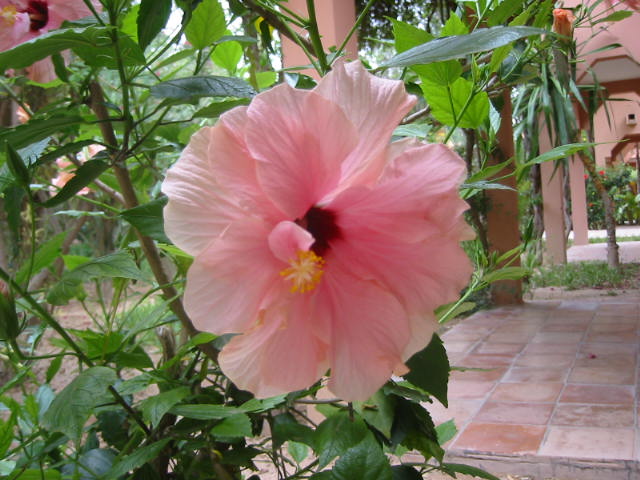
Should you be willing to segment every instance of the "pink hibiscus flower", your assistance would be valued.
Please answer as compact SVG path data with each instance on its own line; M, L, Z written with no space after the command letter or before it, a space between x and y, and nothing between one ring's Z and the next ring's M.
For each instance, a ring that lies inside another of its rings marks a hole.
M222 370L241 388L264 397L309 387L331 368L330 391L346 400L365 400L395 373L406 373L404 361L427 344L438 325L432 312L440 305L456 299L473 269L459 243L470 232L461 215L467 206L458 196L458 186L465 173L464 162L444 145L427 145L411 140L389 143L394 128L416 101L406 94L402 82L376 78L357 62L337 65L312 91L295 90L284 83L258 95L249 106L236 108L223 115L215 126L196 133L178 161L168 172L162 190L170 199L165 211L166 232L176 245L196 257L186 279L185 306L197 328L217 334L236 333L218 357Z
M49 31L59 28L64 20L76 20L93 14L82 0L0 0L0 51L7 50ZM56 78L53 66L49 58L37 62L28 69L30 78L35 81L46 84ZM100 4L98 0L92 0L96 10L100 11Z

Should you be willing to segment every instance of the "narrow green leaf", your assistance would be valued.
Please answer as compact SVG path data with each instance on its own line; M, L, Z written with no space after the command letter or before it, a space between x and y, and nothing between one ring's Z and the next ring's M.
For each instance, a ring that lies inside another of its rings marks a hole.
M156 97L187 101L203 97L226 97L251 98L255 93L251 87L241 79L233 77L209 76L197 76L175 79L160 83L151 87L151 94Z
M237 100L229 100L217 102L214 102L205 107L204 107L197 111L194 115L195 118L201 117L206 118L217 118L223 113L229 110L238 106L249 105L249 99L239 99Z
M23 189L28 190L30 185L30 174L23 160L11 144L7 142L5 145L5 152L9 169L18 183Z
M163 208L167 202L167 197L161 197L150 202L127 210L122 211L119 215L138 230L142 234L162 243L170 243L170 241L166 236L164 230Z
M212 44L221 38L226 33L226 22L223 8L217 0L202 0L193 12L192 16L185 30L185 34L189 42L197 49L202 49Z
M514 266L512 267L505 267L491 272L483 276L482 280L487 283L492 283L501 280L515 280L520 279L530 273L526 267L520 267Z
M173 407L182 400L188 396L190 392L188 387L180 387L146 398L140 404L140 409L146 422L150 422L154 428L158 425L163 416Z
M62 364L63 355L59 355L52 360L47 369L46 374L46 382L49 384L58 372Z
M392 468L392 480L423 480L423 476L413 467L406 465L393 465Z
M335 480L352 480L356 479L379 480L392 480L392 470L389 461L378 444L371 438L367 438L354 447L345 452L337 461L332 470L332 478Z
M60 431L75 441L79 441L82 434L83 427L93 410L95 406L111 399L106 388L115 383L117 379L116 373L110 368L98 366L86 370L80 374L58 394L43 417L43 423L46 428L52 431Z
M171 440L171 438L166 438L152 444L137 449L131 454L116 462L115 464L105 478L119 478L128 473L141 467L141 466L157 457L158 455Z
M469 34L435 39L421 45L414 47L391 58L388 62L384 63L381 67L403 67L461 58L471 54L495 49L525 37L549 33L546 30L523 26L514 27L493 27L485 29L478 29Z
M607 22L617 22L623 20L632 16L633 12L629 10L620 10L614 12L607 16L594 22L593 25L600 23Z
M37 249L34 256L31 273L35 274L48 267L60 256L62 245L66 236L65 231L48 240ZM25 284L28 280L27 276L29 272L29 262L25 262L18 271L15 277L15 281L19 284Z
M209 420L226 418L240 413L244 413L243 410L237 407L231 407L223 405L211 404L187 404L185 405L179 405L171 408L170 412L176 415L198 420Z
M35 163L36 166L44 165L54 161L59 158L67 155L68 154L75 153L81 151L83 148L96 143L95 140L85 140L81 141L68 143L47 153L43 155L39 155Z
M137 17L137 26L138 42L143 51L161 31L165 26L171 13L172 0L141 0L140 7Z
M596 145L595 143L570 143L572 144L567 144L556 147L535 157L524 164L518 166L518 170L522 170L536 164L542 163L548 161L553 161L569 157L581 151L592 147Z
M500 480L498 477L494 476L487 472L479 468L463 464L443 463L442 466L444 470L456 473L460 473L465 475L469 475L480 478L488 480Z
M435 333L427 347L412 356L406 363L410 370L410 372L403 376L406 380L428 392L436 398L446 407L448 406L447 399L447 386L449 374L449 362L441 338Z
M52 207L58 205L71 198L77 193L96 179L105 171L109 168L109 164L99 159L92 159L84 163L74 172L74 176L64 185L56 195L45 202L41 204L46 207Z

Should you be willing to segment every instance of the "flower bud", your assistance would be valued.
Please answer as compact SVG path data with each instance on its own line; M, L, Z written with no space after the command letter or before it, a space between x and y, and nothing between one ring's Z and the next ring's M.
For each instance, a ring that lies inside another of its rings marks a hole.
M15 301L9 290L8 286L0 279L0 340L14 340L20 333L19 319L15 307Z
M576 19L571 10L557 8L553 10L554 23L553 21L553 31L558 34L568 37L572 37L573 33L573 25Z

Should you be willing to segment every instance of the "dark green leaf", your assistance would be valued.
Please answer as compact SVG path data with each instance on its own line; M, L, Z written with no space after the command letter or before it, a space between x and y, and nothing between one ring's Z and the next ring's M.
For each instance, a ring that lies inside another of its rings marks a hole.
M43 152L47 147L51 141L50 136L45 138L25 147L18 150L18 154L23 160L25 165L29 167L33 166L36 162L37 158L42 155Z
M310 427L298 423L294 417L289 413L282 413L274 417L272 425L272 439L276 448L278 448L287 441L293 441L309 445L313 445L314 432Z
M228 97L251 98L255 93L251 87L241 79L233 77L211 76L197 76L175 79L160 83L151 87L151 94L156 97L183 100L189 100L196 99L200 97Z
M197 404L193 405L179 405L171 408L170 412L176 415L179 415L188 418L199 420L223 419L240 413L244 413L242 409L235 407L231 407L223 405L211 404Z
M62 477L60 472L56 470L52 469L47 470L35 469L24 469L26 470L19 469L17 474L10 476L11 480L60 480Z
M293 459L297 464L301 464L308 456L309 452L309 448L306 444L293 441L289 441L287 445L287 450Z
M21 149L56 133L65 133L70 131L72 127L76 127L83 122L82 117L76 116L60 115L62 116L54 116L47 119L39 120L31 120L25 124L10 128L0 129L0 144L5 141L10 143L15 149Z
M153 361L141 346L137 345L132 351L121 351L116 353L111 359L112 362L116 364L120 368L134 368L140 370L146 368L153 368Z
M354 408L368 424L374 427L388 438L391 434L391 430L394 416L395 405L393 396L386 395L381 391L377 391L371 398L364 402L354 402Z
M138 12L137 21L138 42L143 51L165 26L171 13L172 0L142 0L140 4L140 8Z
M449 363L445 349L439 336L434 334L429 344L426 348L412 356L406 363L410 370L404 377L406 380L428 392L436 398L446 407L448 406L447 399L447 387L449 372Z
M53 237L39 247L36 251L33 260L33 264L31 270L31 274L35 274L48 267L60 256L63 242L66 236L65 231ZM15 275L15 281L19 284L24 284L29 280L28 277L30 264L29 262L25 262Z
M500 480L498 477L494 476L483 470L472 466L461 464L443 463L442 466L445 471L447 471L469 475L488 480Z
M122 211L119 215L136 228L141 234L163 243L171 243L166 236L164 230L163 208L167 202L167 197L162 197L148 203L126 210Z
M4 189L4 207L8 225L17 246L20 235L20 228L22 221L21 213L23 205L23 201L26 194L23 189L12 184L10 186Z
M49 304L58 306L65 305L73 298L83 299L86 298L86 293L82 285L82 279L76 277L72 278L63 276L56 284L47 291L46 299Z
M238 100L230 100L218 102L214 102L207 106L202 108L195 113L193 117L215 118L219 117L223 113L235 107L249 104L249 99L240 99Z
M78 480L97 480L111 469L116 456L111 450L96 448L87 451L81 454L76 465L69 463L63 466L62 473L65 475Z
M73 176L60 190L56 195L45 202L42 205L46 207L50 207L58 205L71 198L77 193L96 179L105 171L109 168L109 164L101 160L95 159L87 161L83 164L75 171Z
M75 153L81 151L84 147L95 144L95 140L85 140L81 141L68 143L50 152L43 155L39 156L35 163L36 166L44 165L53 161L68 154Z
M43 417L43 425L49 430L62 432L70 438L79 441L82 434L83 427L96 405L112 399L108 393L107 388L116 382L117 377L114 371L106 367L97 366L86 370L80 374L58 394Z
M444 455L444 450L439 446L436 430L430 415L428 411L421 405L405 399L401 397L397 397L395 415L392 430L391 441L393 445L402 445L411 450L418 450L424 456L426 461L433 457L441 462Z
M226 22L223 9L218 0L202 0L193 12L193 14L185 30L185 34L189 42L197 49L202 49L212 44L221 38L226 33Z
M469 34L435 39L396 55L383 65L383 67L403 67L461 58L471 54L495 49L525 37L549 33L545 30L523 26L514 27L493 27L485 29L477 29Z
M5 420L0 419L0 458L5 458L6 453L10 447L13 440L13 432L15 425L15 415L11 415Z
M368 438L351 448L338 459L332 470L332 478L335 480L352 480L356 479L379 480L392 480L392 474L391 467L387 458L378 444L372 438Z
M251 421L247 415L243 413L241 413L223 419L222 421L211 429L210 433L216 437L223 438L233 438L252 437L252 432Z
M315 431L314 448L319 457L319 467L324 468L337 456L343 455L346 451L360 443L369 433L365 424L360 418L351 419L348 413L341 411L328 418L321 423Z
M130 254L127 251L121 250L116 252L97 258L83 264L71 271L66 273L65 276L77 278L81 279L85 281L89 279L106 277L119 278L127 278L146 282L146 278L142 271L138 268Z
M141 467L145 463L150 461L157 457L158 455L171 439L172 438L166 438L154 443L137 449L131 454L116 462L112 469L104 478L118 478L129 472Z
M190 392L188 387L180 387L146 398L139 404L145 421L150 422L154 428L158 425L163 416L173 407L182 400L188 396Z
M46 383L50 383L57 373L62 365L63 355L60 355L54 358L53 358L47 369L46 374Z
M30 182L30 174L23 160L11 144L7 142L5 145L5 151L8 165L11 172L18 183L25 191L29 190Z
M396 465L392 467L392 480L423 480L422 475L413 467L405 465Z

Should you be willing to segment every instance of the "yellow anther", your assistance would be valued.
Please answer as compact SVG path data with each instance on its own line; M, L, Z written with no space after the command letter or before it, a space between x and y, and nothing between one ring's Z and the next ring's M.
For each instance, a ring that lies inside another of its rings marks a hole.
M0 17L7 25L11 26L15 23L17 12L15 6L10 5L0 9Z
M290 290L293 294L294 292L304 293L313 290L319 282L323 273L322 267L324 263L323 259L312 251L303 251L301 250L297 252L297 258L289 260L290 267L283 270L279 274L286 279L292 282Z

